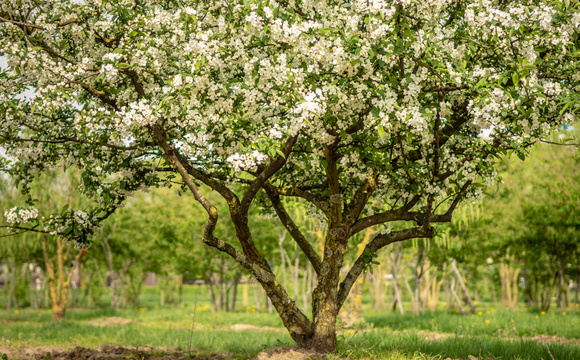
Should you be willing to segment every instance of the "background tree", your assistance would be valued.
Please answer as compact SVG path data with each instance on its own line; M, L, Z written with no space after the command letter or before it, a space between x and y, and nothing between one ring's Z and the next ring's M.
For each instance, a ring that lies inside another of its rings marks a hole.
M123 2L44 0L0 3L0 50L6 53L9 68L0 74L0 139L14 162L5 166L26 193L37 174L51 168L76 166L82 170L82 192L98 204L79 219L72 209L41 219L18 210L7 214L13 226L32 226L87 245L99 223L112 214L135 190L167 184L178 175L208 215L202 241L232 257L257 278L297 345L321 351L336 351L336 317L353 285L375 253L391 243L416 238L432 238L435 234L434 223L449 222L456 207L463 199L477 198L483 185L492 184L496 175L493 158L510 150L524 158L527 147L545 137L551 129L573 121L578 108L578 63L576 59L580 4L558 1L526 6L519 1L418 1L284 2L275 4L268 1L218 2L191 1L185 6L170 0L146 0L128 6ZM254 204L275 213L312 265L319 278L312 295L312 320L305 315L285 290L255 241L248 215ZM289 214L282 198L297 197L310 204L325 227L324 247L319 254ZM204 189L211 189L225 199L239 245L224 241L215 232L220 213ZM343 278L341 272L349 239L370 227L380 228ZM384 223L408 221L406 229L385 232ZM21 94L31 86L37 90L35 98L23 99ZM491 130L488 140L479 136L483 129Z
M29 233L26 227L20 228L9 225L0 225L0 228L6 228L15 231L15 235L19 237L19 241L12 240L13 245L8 245L9 254L16 256L20 250L26 252L25 262L18 267L16 261L13 265L13 273L9 277L13 280L18 279L18 272L25 277L24 281L30 288L31 303L40 303L36 298L43 282L49 285L46 289L52 311L53 320L60 320L64 317L69 301L69 295L73 273L75 269L79 270L82 252L74 249L71 243L62 237L40 231L33 227ZM15 213L20 217L38 216L38 212L43 213L49 213L57 209L67 209L71 207L82 208L86 201L75 193L78 186L78 173L71 171L66 172L52 171L41 175L40 181L29 189L38 203L34 210L20 209L11 206L6 206L6 214ZM8 181L4 190L5 199L15 205L23 200L15 186ZM72 216L82 216L83 212L76 212ZM6 219L11 222L10 214ZM9 235L3 232L2 237ZM43 269L40 273L37 269ZM12 301L8 300L8 306Z
M577 282L578 224L579 193L578 152L576 148L560 148L545 144L534 146L524 163L515 157L501 159L499 168L503 186L489 192L481 204L481 214L464 229L460 242L467 250L461 254L477 253L476 248L484 252L486 257L477 256L469 260L473 272L482 267L492 264L503 306L516 308L522 290L528 304L548 312L555 289L558 300L558 305L564 310L570 300L568 283ZM569 137L575 135L573 131L561 132L560 137Z

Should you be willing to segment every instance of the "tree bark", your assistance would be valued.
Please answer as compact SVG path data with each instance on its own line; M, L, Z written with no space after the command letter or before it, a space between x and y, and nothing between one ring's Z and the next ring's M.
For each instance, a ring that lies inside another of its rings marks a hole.
M397 251L395 255L392 255L390 247L386 248L387 255L390 261L391 265L392 282L394 295L395 298L393 304L393 312L397 304L401 315L405 314L402 304L402 300L401 291L398 284L398 278L397 274L400 270L400 266L402 259L402 252L398 246Z
M240 270L238 270L234 279L234 281L232 287L233 287L232 294L232 299L231 304L229 308L231 312L235 312L236 308L237 295L237 291L238 285L241 279L242 275Z
M469 295L467 288L459 271L456 265L456 261L457 260L453 259L451 264L451 268L452 270L455 274L458 282L464 294L464 297L470 308L470 313L473 314L475 313L475 306Z
M576 269L577 277L576 275L575 292L575 298L573 308L574 306L574 315L578 314L577 313L578 308L579 304L580 283L580 268L578 268Z
M452 273L451 278L451 283L449 287L449 290L453 297L462 315L465 315L465 311L461 303L461 301L459 297L455 291L456 275Z
M49 255L46 242L46 238L42 236L41 243L47 273L52 311L52 320L57 321L64 318L68 302L68 298L70 286L74 269L73 265L68 273L65 272L65 263L68 257L68 251L64 253L64 241L57 237L56 240L57 249L56 258L56 274L55 271L55 266ZM77 264L82 253L79 251L75 258L73 264Z

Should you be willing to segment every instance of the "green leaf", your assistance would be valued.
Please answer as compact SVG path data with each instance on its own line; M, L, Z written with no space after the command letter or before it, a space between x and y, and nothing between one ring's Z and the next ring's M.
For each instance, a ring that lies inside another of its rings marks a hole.
M383 138L385 134L384 129L380 123L377 128L378 130L379 137L382 139Z
M520 77L518 73L516 72L514 72L512 76L512 79L514 83L514 87L515 86L517 87L519 84Z

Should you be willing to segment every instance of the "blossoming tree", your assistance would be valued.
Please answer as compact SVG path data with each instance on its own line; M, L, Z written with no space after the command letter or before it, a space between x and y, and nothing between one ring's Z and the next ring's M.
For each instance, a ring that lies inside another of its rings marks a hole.
M228 254L255 276L266 291L293 339L302 347L328 352L336 350L335 319L357 277L363 272L377 251L393 242L435 236L434 224L449 221L460 200L476 198L483 187L495 181L493 158L510 151L523 158L529 145L541 140L550 130L572 122L578 109L580 4L571 1L451 0L353 0L347 1L315 0L190 0L1 0L0 5L0 51L5 53L9 66L0 74L0 140L11 161L5 160L2 166L19 180L24 193L38 173L53 168L76 166L83 171L82 192L97 204L91 209L67 209L51 214L38 214L27 207L6 212L11 227L43 231L86 245L99 222L112 214L133 192L155 186L166 186L177 176L209 215L202 241ZM313 319L306 316L289 296L254 243L248 212L253 205L277 215L318 274L318 284L312 295ZM316 251L286 210L286 197L311 203L312 211L326 227L323 251ZM219 212L203 193L206 186L227 200L229 220L235 225L237 242L225 241L214 234ZM371 226L380 229L350 269L342 269L348 240ZM394 231L387 226L395 221L408 223L409 227ZM22 97L26 89L35 89L35 97ZM490 137L480 137L485 129Z

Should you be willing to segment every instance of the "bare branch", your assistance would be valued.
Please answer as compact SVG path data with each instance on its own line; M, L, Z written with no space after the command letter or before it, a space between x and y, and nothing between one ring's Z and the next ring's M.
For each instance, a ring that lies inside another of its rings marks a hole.
M327 201L322 197L316 195L297 187L289 188L279 188L265 183L264 187L267 191L271 191L276 194L281 196L294 197L298 197L302 198L315 205L319 209L328 217L330 211L330 207Z
M319 256L294 222L286 211L278 195L271 191L266 190L269 198L280 220L287 230L291 235L311 263L314 269L319 277L322 262Z
M83 144L93 145L105 147L113 149L127 151L140 149L142 147L138 145L126 147L102 142L98 142L73 138L69 137L59 137L52 140L44 140L30 139L16 138L10 137L0 134L0 137L11 141L20 142L31 142L38 143L57 144L61 144L69 142Z

